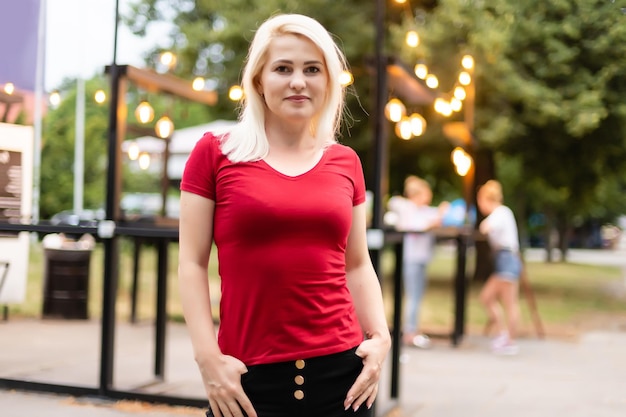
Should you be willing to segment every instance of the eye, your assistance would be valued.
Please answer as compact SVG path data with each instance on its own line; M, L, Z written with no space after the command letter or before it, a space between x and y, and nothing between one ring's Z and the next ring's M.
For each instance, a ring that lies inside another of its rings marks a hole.
M290 68L288 66L284 65L278 65L274 70L275 72L282 73L286 73L290 72Z
M312 66L311 67L307 67L305 70L306 73L311 73L315 74L316 73L320 73L321 71L320 67Z

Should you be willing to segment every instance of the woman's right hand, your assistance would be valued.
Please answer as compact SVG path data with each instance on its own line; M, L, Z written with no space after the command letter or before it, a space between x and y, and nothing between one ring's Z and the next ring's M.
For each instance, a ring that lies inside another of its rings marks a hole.
M247 372L245 364L238 359L228 355L221 355L217 358L214 358L209 362L200 365L200 370L211 409L215 417L244 417L243 410L248 417L258 417L249 399L243 390L241 383L241 376Z

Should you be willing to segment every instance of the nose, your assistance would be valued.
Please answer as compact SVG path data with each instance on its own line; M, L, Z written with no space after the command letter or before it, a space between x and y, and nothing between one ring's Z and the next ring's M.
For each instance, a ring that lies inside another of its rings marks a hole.
M306 86L306 82L303 73L299 71L295 71L290 81L290 88L295 89L293 90L299 91L305 88Z

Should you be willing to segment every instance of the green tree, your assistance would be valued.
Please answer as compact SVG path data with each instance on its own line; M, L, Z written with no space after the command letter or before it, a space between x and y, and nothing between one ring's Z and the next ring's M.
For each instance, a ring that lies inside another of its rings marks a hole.
M373 136L373 105L375 81L372 64L376 34L374 25L375 3L356 0L333 1L323 0L296 1L290 0L232 0L225 2L214 0L191 1L140 0L135 2L131 12L123 20L137 34L144 34L151 22L161 20L173 23L171 48L181 58L174 72L183 77L202 76L211 79L219 94L218 104L212 111L215 118L236 118L236 105L227 99L229 86L239 83L241 71L250 40L259 24L268 17L277 13L302 13L316 18L337 38L349 61L355 81L348 94L348 119L340 140L357 151L363 161L368 182L373 180L374 161ZM445 199L460 196L460 181L450 169L449 153L452 148L436 134L428 134L423 140L407 142L399 140L390 130L390 193L401 191L404 178L408 173L416 173L427 178ZM402 20L404 9L390 1L387 7L387 30ZM387 42L385 53L393 54L397 49L395 40L385 35ZM156 48L149 56L159 53L160 49ZM433 6L429 0L426 5Z
M76 80L65 80L60 89L63 93L64 97L58 108L50 110L45 118L42 139L42 154L40 174L40 215L43 220L60 211L72 209L73 203L74 181L74 150L75 138ZM106 157L107 106L97 105L86 98L85 119L84 202L84 207L93 209L102 207L104 200L105 185ZM99 76L85 83L86 97L93 97L97 89L104 88L104 80Z
M626 84L622 75L626 66L626 29L622 13L614 2L597 0L524 1L500 0L490 2L441 0L432 13L422 15L423 24L419 29L423 42L422 58L428 61L445 86L451 87L461 53L469 53L475 56L477 87L475 133L479 146L493 152L498 176L502 171L505 186L525 210L545 212L561 233L561 249L567 249L566 236L577 219L595 216L607 220L620 213L625 202L619 191L624 189L626 145L624 140Z

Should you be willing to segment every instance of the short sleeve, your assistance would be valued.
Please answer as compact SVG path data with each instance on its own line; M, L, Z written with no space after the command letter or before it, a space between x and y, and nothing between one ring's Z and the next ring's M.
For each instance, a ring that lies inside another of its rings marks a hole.
M185 165L181 181L180 189L215 201L215 182L217 167L217 157L221 152L219 148L219 139L211 133L206 133L196 144L191 153Z
M362 165L360 160L356 152L352 150L354 157L354 172L353 179L354 185L353 206L356 206L360 204L365 202L366 198L366 192L364 175Z

